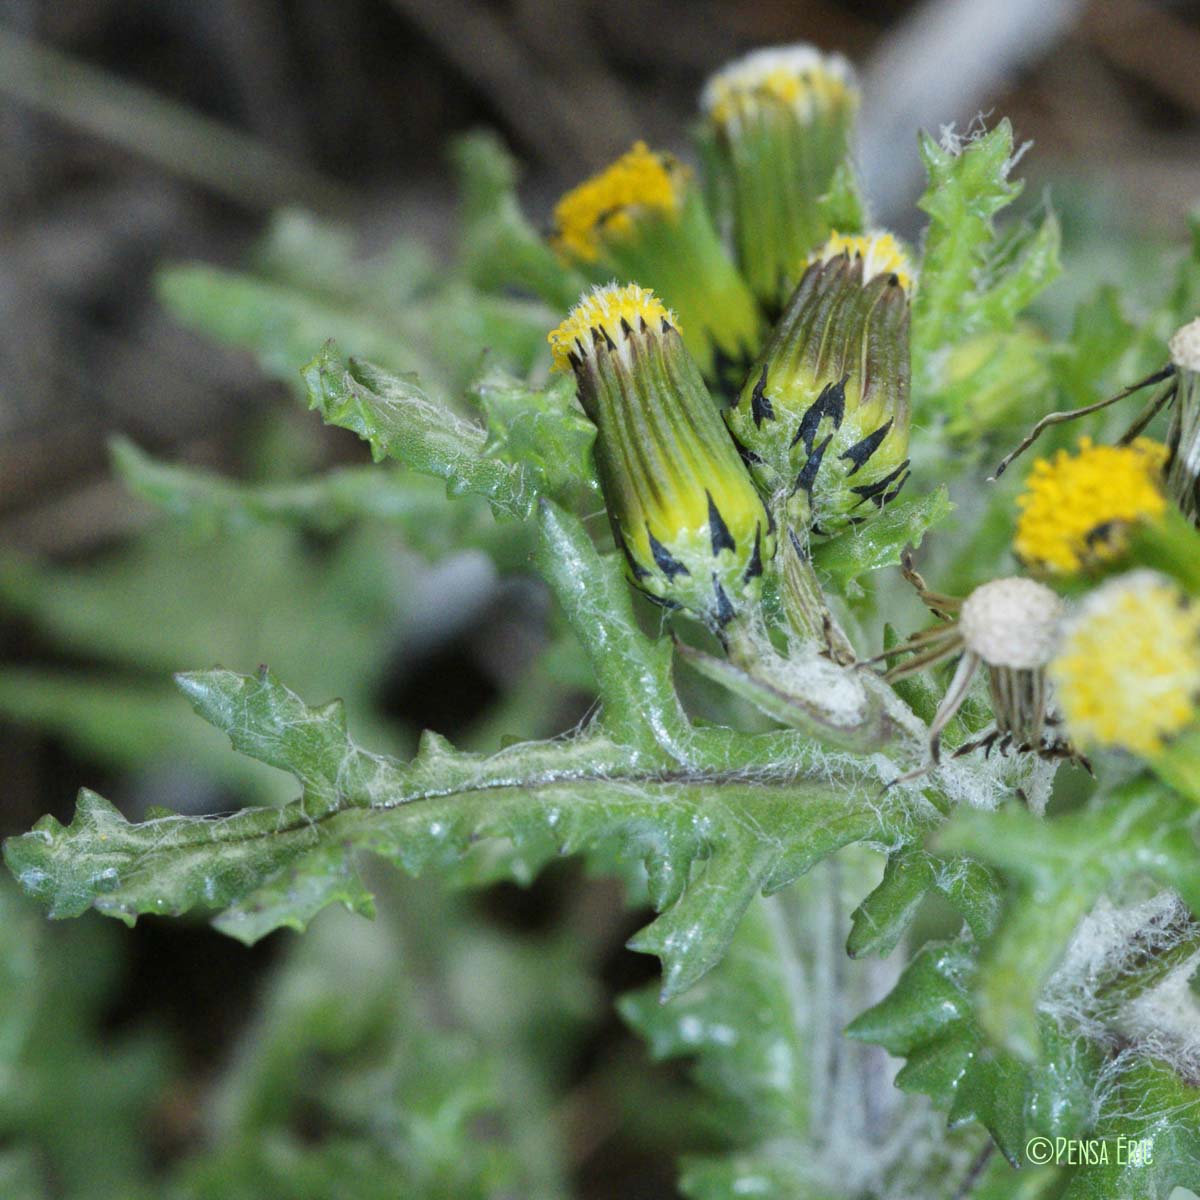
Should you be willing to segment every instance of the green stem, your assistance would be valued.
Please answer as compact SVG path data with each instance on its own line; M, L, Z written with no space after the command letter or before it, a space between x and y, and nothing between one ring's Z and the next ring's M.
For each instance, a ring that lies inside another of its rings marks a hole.
M604 282L613 270L623 279L653 288L679 316L682 336L707 379L737 391L766 333L755 298L726 254L697 187L690 187L678 216L643 217L629 238L608 242L602 262Z
M780 603L791 632L802 644L822 646L836 663L847 665L856 661L857 655L851 642L834 617L826 602L805 542L794 530L784 504L776 507L776 520L782 535L776 554L773 567L778 584Z
M1149 762L1155 773L1177 791L1200 806L1200 729L1192 728L1170 741Z
M1200 534L1188 519L1175 507L1171 505L1161 518L1141 522L1131 531L1129 543L1129 558L1136 564L1157 570L1173 578L1191 595L1200 597Z

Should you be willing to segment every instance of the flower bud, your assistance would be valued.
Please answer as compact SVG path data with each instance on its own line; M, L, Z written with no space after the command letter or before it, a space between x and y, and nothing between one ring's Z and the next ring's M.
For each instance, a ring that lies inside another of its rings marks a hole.
M913 278L907 259L890 234L845 238L835 234L807 269L761 358L756 362L737 402L725 412L725 420L761 488L782 500L791 527L826 536L869 517L897 494L908 476L909 397L909 300Z
M719 633L759 591L763 567L774 547L767 512L720 419L717 407L682 339L677 318L650 291L635 285L602 287L585 296L550 337L557 369L574 369L582 405L597 428L597 462L616 539L624 554L631 583L666 607L684 608Z
M621 282L641 281L652 288L680 314L685 342L708 378L720 378L732 373L738 385L762 342L762 319L752 293L726 255L691 170L672 155L653 152L640 142L605 170L564 195L555 208L552 243L561 255L600 283L616 277Z
M860 96L850 65L840 55L824 55L808 44L755 51L728 65L708 80L701 97L705 143L718 171L718 189L731 211L733 231L742 273L767 312L777 312L794 286L810 255L831 232L820 201L830 189L839 166L846 162Z

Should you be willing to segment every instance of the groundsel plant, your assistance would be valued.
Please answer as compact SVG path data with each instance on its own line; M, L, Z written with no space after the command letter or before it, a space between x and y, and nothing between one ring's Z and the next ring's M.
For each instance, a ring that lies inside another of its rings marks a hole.
M600 704L582 729L471 754L428 732L410 762L377 755L354 740L340 702L308 703L270 671L205 670L177 677L192 706L242 753L293 774L300 794L289 804L207 819L155 811L137 824L85 789L69 826L48 817L4 847L10 871L54 916L213 913L217 928L250 944L281 926L301 930L331 903L371 914L361 855L470 883L529 878L559 854L581 855L658 914L629 944L662 960L662 987L625 998L620 1009L658 1056L688 1056L726 1119L721 1149L683 1161L680 1186L689 1197L1161 1199L1200 1184L1200 712L1200 535L1195 528L1199 257L1188 256L1150 322L1117 333L1088 305L1062 339L1028 308L1059 272L1055 218L995 223L1019 192L1008 122L968 139L920 137L928 227L911 248L870 224L852 166L858 88L845 60L801 46L759 50L717 72L699 100L697 167L639 144L529 223L515 198L513 166L491 138L471 137L455 148L464 187L464 229L454 291L428 328L487 326L492 350L461 401L448 385L472 345L466 332L418 379L324 347L301 372L310 407L367 442L391 497L425 474L446 482L445 510L474 514L457 525L422 507L419 523L443 531L433 554L471 545L505 569L531 562L564 619L560 655L573 653ZM168 467L124 450L120 465L133 487L172 510L314 523L324 504L382 506L315 480L302 504L271 503L253 487ZM1033 463L1018 497L985 471L1046 410L1099 412L1122 382L1145 377L1160 391L1129 437L1105 430ZM167 298L196 325L198 278L175 275ZM930 590L914 566L923 539L935 569L963 598ZM1108 1148L1050 1159L1029 1152L1038 1139ZM1137 1162L1117 1153L1130 1140L1153 1148ZM925 629L904 575L937 621Z

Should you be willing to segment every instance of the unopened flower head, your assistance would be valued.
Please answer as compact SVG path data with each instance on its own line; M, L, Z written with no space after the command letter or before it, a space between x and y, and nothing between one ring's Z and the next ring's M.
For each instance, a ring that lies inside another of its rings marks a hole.
M913 276L906 257L889 234L861 238L836 238L815 255L736 404L725 412L726 421L761 487L782 502L790 525L821 537L872 515L897 494L908 476L909 397L909 292Z
M723 248L691 169L670 154L655 152L640 141L610 166L565 194L555 208L552 242L559 253L599 283L615 277L622 282L638 281L656 289L681 315L685 340L706 374L715 377L720 362L740 363L739 381L761 341L761 318L752 295Z
M1083 438L1075 455L1061 449L1052 460L1040 459L1032 467L1025 492L1017 499L1021 510L1013 548L1020 560L1042 573L1065 576L1118 556L1124 551L1126 531L1134 523L1161 517L1168 505L1163 489L1163 469L1169 453L1164 445L1142 437L1127 446L1095 446L1089 438Z
M1192 724L1200 691L1200 611L1174 582L1153 571L1137 570L1104 583L1087 597L1077 615L1069 621L1059 650L1049 669L1071 739L1083 748L1096 747L1121 748L1142 756L1153 756L1170 737Z
M864 234L843 235L834 229L825 243L809 257L808 263L827 263L837 257L845 256L853 260L861 260L863 281L868 283L879 275L895 275L900 286L911 296L914 280L914 270L907 253L893 234L884 230Z
M772 47L753 51L727 65L708 79L701 96L701 107L707 117L719 125L731 125L747 119L762 107L786 106L799 121L809 124L834 109L858 104L857 86L850 63L842 55L821 53L815 46L801 43L792 46Z
M596 453L610 518L632 582L650 597L670 607L685 608L719 633L759 591L763 569L774 547L767 512L719 416L717 407L681 338L675 316L646 288L613 284L586 295L550 337L557 368L574 370L583 407L597 427Z
M646 334L653 330L663 334L672 329L681 333L679 320L651 291L634 283L623 287L613 284L605 287L598 287L583 297L559 326L548 335L555 368L561 370L578 365L601 345L622 355L627 365L632 365L634 330Z
M840 166L845 168L860 95L850 66L840 55L826 55L808 44L753 52L725 67L708 81L701 96L706 138L723 180L742 269L759 300L771 312L782 306L813 250L830 232L822 205Z

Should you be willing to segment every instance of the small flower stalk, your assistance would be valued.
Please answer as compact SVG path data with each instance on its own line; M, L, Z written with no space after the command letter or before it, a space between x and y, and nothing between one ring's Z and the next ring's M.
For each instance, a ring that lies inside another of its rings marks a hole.
M1139 569L1109 580L1089 594L1065 626L1060 647L1049 667L1069 737L1084 750L1118 750L1141 757L1183 792L1200 801L1200 736L1197 731L1197 700L1200 695L1200 607L1171 579L1153 570Z
M599 288L586 295L549 337L557 369L571 369L576 376L581 404L597 428L597 461L614 534L633 585L663 606L686 610L722 637L737 615L746 613L758 598L764 566L774 549L773 531L763 503L720 420L717 407L682 339L678 319L651 291L634 284Z
M890 233L859 237L832 237L810 263L761 358L757 361L736 403L725 414L726 422L757 482L783 512L787 525L803 537L832 535L871 516L897 495L908 476L910 347L909 341L910 297L914 279L907 259Z
M861 97L850 64L839 55L826 55L806 43L793 46L755 51L731 63L708 80L701 97L704 142L718 174L717 191L729 209L740 268L767 313L778 313L795 285L811 254L831 233L822 202L847 159Z
M983 583L963 599L930 591L906 554L903 570L923 601L943 622L913 636L868 662L877 662L907 654L907 660L887 670L884 677L892 683L957 656L957 668L929 728L929 763L893 782L902 783L920 777L940 762L940 738L961 707L980 668L986 671L995 725L981 737L957 747L955 757L980 749L1033 753L1047 759L1078 758L1070 743L1055 732L1047 670L1054 653L1065 611L1062 599L1046 585L1023 577L1007 577Z
M762 319L753 296L723 248L691 169L671 154L655 152L641 141L605 170L566 193L555 207L552 243L559 254L601 284L613 278L626 283L637 281L654 289L679 314L684 340L707 378L740 382L763 337Z

